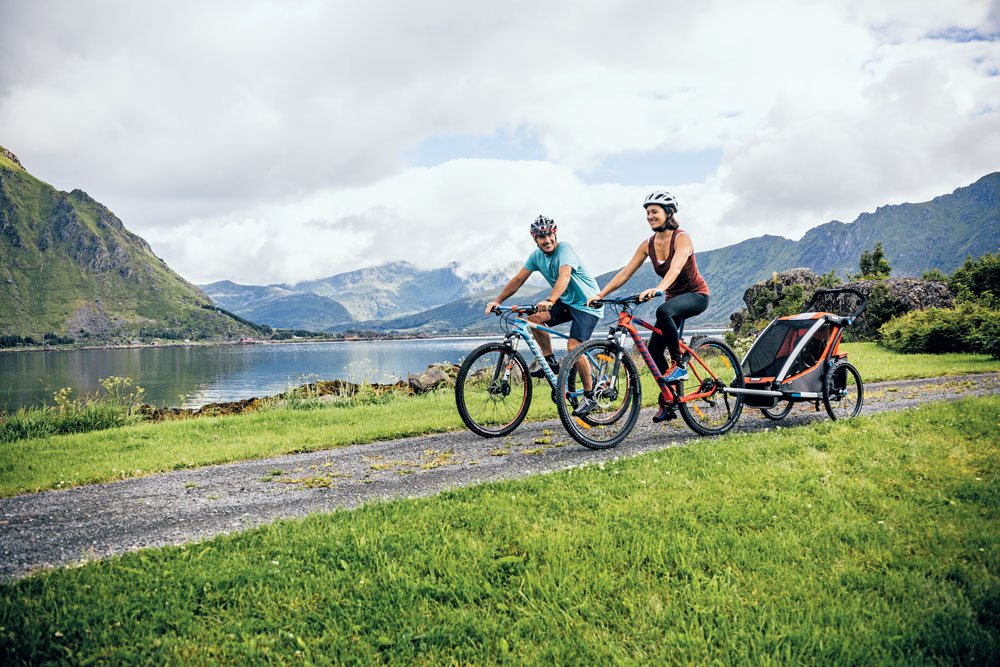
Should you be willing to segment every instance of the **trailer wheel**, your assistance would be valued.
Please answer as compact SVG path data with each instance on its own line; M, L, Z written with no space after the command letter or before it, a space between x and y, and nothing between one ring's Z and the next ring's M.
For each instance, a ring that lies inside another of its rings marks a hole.
M793 407L793 401L785 401L772 408L761 408L762 414L769 419L775 421L779 421L785 418L791 411Z
M828 413L832 420L853 418L860 412L863 402L863 385L860 374L852 364L843 361L835 364L829 371L825 379L823 391L823 402Z

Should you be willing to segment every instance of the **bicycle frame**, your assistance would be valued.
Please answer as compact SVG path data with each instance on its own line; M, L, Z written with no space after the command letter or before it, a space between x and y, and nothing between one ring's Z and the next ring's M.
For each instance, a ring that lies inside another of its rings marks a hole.
M537 342L530 333L530 329L537 329L567 340L571 337L567 334L542 325L530 322L526 318L518 316L513 321L513 328L505 335L504 340L517 352L517 340L523 340L542 369L547 380L552 388L556 388L557 378L547 362ZM516 313L527 312L519 307L511 307L510 311Z
M627 333L640 353L660 388L660 392L666 402L673 404L689 402L710 396L714 393L714 388L711 384L709 391L699 391L683 395L676 392L665 382L635 324L662 336L662 330L624 310L618 313L618 322L609 330L608 339L616 339L620 347L622 341L618 338L621 333ZM714 380L718 379L707 365L681 338L679 342L682 355L697 362L697 366L689 361L688 368L698 382L699 390L707 385L705 381L710 378ZM618 371L618 362L612 372L616 375Z

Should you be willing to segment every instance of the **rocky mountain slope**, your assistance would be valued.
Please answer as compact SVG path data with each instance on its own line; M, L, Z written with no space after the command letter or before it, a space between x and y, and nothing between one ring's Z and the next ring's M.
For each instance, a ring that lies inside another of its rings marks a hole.
M45 333L98 343L143 337L190 338L228 338L258 335L253 328L219 311L205 294L172 271L143 239L127 230L119 218L80 189L62 193L28 173L14 154L0 146L0 335L30 337L40 341Z
M699 266L709 283L712 293L712 304L698 320L716 322L727 322L729 314L741 308L743 292L750 286L775 272L797 267L806 267L820 274L833 271L842 278L859 270L858 263L862 252L873 249L877 242L881 242L895 277L919 277L924 271L937 268L949 274L969 256L975 257L1000 250L1000 172L994 172L967 186L925 202L882 206L872 213L863 213L851 223L833 221L811 229L798 242L770 235L756 238L731 246L697 254Z

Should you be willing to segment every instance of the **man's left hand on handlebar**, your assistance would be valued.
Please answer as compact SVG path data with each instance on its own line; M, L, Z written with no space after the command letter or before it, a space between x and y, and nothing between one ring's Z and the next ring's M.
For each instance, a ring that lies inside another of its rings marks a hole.
M550 300L544 300L535 305L538 312L546 312L550 310L553 304Z
M490 301L486 306L485 311L487 315L491 314L495 308L499 307L499 302L495 301Z

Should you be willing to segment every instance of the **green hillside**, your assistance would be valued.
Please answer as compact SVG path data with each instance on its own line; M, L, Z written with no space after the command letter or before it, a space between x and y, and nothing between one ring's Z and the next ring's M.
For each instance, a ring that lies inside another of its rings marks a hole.
M697 253L699 266L712 290L712 301L708 311L698 318L699 322L727 323L729 314L741 308L743 292L751 285L770 276L775 272L804 266L820 274L834 271L842 278L849 273L857 273L860 255L880 241L897 277L919 277L924 271L937 268L949 274L969 256L975 257L1000 250L1000 172L994 172L968 186L926 202L882 206L872 213L863 213L852 223L833 221L811 229L798 242L774 236L759 237L728 247Z
M254 329L213 308L206 295L171 270L141 238L129 232L113 213L81 190L63 193L27 173L13 154L0 147L0 285L0 335L30 336L39 341L46 332L96 342L146 337L210 339L258 335Z

